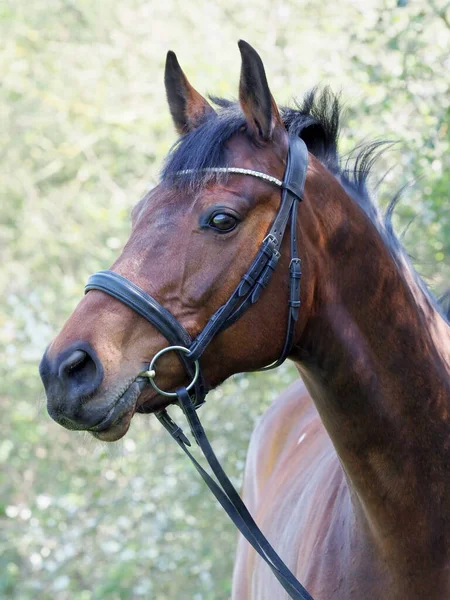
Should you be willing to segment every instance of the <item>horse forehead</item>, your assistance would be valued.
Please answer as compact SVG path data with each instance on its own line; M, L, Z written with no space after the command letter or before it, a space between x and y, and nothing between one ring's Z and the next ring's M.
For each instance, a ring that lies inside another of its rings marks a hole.
M287 148L283 151L283 146L277 143L268 144L264 146L255 144L244 135L232 137L227 146L227 157L230 166L262 171L274 175L279 175L284 168L283 155L287 153Z
M182 224L183 220L189 213L189 209L192 208L194 200L192 192L182 189L177 186L170 187L167 185L159 185L147 193L138 203L133 210L133 218L135 222L135 226L132 232L131 237L136 233L140 233L151 230L152 234L163 231L169 227L174 227L178 223Z

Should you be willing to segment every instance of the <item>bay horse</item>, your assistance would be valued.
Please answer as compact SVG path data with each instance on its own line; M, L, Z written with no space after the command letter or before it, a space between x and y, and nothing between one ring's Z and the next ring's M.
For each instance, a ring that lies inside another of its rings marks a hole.
M166 159L160 182L133 208L131 237L110 270L148 293L176 319L193 340L201 334L215 313L226 303L266 239L268 230L280 209L280 190L272 182L284 180L290 140L299 137L308 149L306 180L296 220L290 229L302 264L301 303L288 352L305 384L295 383L268 409L251 438L243 494L252 514L286 563L317 600L343 599L440 600L450 597L450 330L448 320L410 265L389 224L381 221L365 185L374 154L373 146L358 156L354 172L342 167L338 153L339 103L329 92L312 92L298 107L279 109L270 92L262 61L254 49L240 41L242 62L238 103L215 98L216 109L191 86L172 51L167 56L165 82L170 111L180 137ZM168 344L160 330L110 294L94 288L84 297L44 354L40 367L51 417L68 429L87 430L100 440L115 441L127 433L133 414L162 412L173 400L149 386L135 386L137 374L150 373L148 364ZM200 359L204 384L212 389L234 373L261 369L280 359L286 339L286 307L289 300L291 256L287 237L281 244L272 277L254 304L228 327L216 333ZM233 600L276 600L288 597L259 556L240 538L233 581ZM162 356L158 364L158 387L174 391L191 379L173 351Z

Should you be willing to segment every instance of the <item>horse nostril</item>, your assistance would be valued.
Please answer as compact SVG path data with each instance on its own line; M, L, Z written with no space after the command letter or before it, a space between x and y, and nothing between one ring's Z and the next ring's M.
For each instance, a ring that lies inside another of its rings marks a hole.
M89 357L87 353L81 350L74 350L60 365L58 371L59 376L64 379L69 378L73 375L79 370L82 370Z
M81 367L88 357L87 353L81 350L75 350L69 357L62 362L59 368L59 376L63 377L70 374L70 373L79 367Z
M99 367L94 357L84 350L76 349L61 363L58 370L58 374L61 380L66 382L69 389L81 395L87 393L91 393L96 386L93 382L99 383Z
M39 367L42 380L46 391L48 412L53 419L70 429L82 429L98 423L104 415L104 408L102 402L98 402L99 406L97 411L95 399L104 377L104 369L101 361L94 348L87 342L80 340L67 348L53 355L47 350L44 354ZM88 409L87 406L92 400L93 404Z

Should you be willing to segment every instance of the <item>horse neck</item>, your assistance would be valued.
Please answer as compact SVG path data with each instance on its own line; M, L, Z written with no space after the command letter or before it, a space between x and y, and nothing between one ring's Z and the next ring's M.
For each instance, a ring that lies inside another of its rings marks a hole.
M393 256L377 229L355 201L350 198L337 181L325 168L314 161L300 214L298 238L303 255L303 283L306 287L305 309L307 313L294 358L338 453L359 510L379 539L386 539L398 528L408 530L412 523L421 524L420 539L435 535L438 522L442 534L441 516L450 509L450 330L410 269Z

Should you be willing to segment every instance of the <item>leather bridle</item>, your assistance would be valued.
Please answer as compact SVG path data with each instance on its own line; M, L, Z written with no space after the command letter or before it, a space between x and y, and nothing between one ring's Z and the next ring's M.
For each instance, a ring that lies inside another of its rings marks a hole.
M191 460L199 473L232 520L253 547L268 564L283 587L294 600L314 600L279 557L259 529L216 458L195 410L203 403L208 392L200 367L199 360L214 337L236 322L260 297L261 293L268 284L280 258L280 249L288 223L290 224L290 278L288 308L288 319L284 344L280 357L272 364L260 370L276 368L284 362L292 348L294 333L300 305L301 264L297 249L296 228L298 204L302 200L308 164L308 153L305 143L299 137L289 136L289 148L283 181L261 172L238 168L211 168L208 172L240 174L259 178L281 188L281 201L279 209L251 265L230 297L210 318L202 331L194 340L174 316L150 295L120 274L112 271L101 271L89 277L85 291L100 290L122 302L147 320L163 334L170 344L154 356L147 370L138 374L137 379L142 383L146 379L161 395L173 397L184 413L196 440L216 477L217 482L205 471L188 450L189 440L164 409L155 415ZM175 351L191 379L189 385L172 392L161 390L154 381L156 374L156 362L161 355L170 351Z

